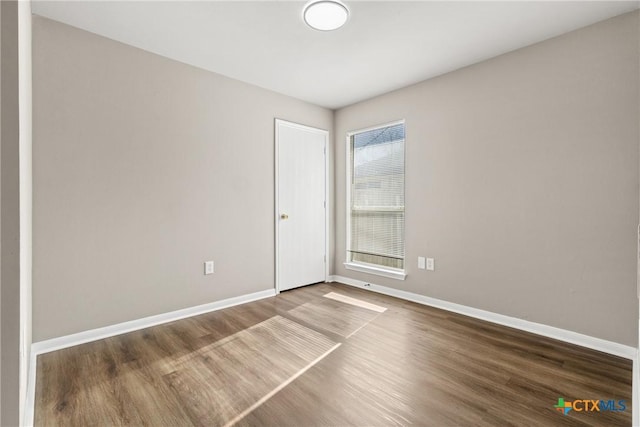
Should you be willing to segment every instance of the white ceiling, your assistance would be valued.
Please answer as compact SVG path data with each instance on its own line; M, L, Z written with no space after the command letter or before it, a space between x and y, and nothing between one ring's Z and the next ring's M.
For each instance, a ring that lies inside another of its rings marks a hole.
M194 2L174 1L108 2L86 1L38 1L33 3L33 12L145 50L329 108L338 108L496 56L638 8L638 1L572 1L448 2L354 1L345 0L352 13L345 27L333 32L321 32L310 29L302 21L301 12L305 2L293 1L198 1Z

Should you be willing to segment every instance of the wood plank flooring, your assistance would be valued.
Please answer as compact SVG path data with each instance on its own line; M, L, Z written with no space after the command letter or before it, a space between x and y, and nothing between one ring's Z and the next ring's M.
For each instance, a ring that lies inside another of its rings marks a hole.
M41 355L37 360L35 425L41 426L141 425L158 426L401 426L631 426L631 361L475 319L338 284L321 284L284 292L279 296ZM561 397L568 401L583 399L625 400L626 411L570 412L565 416L553 407ZM376 311L323 296L332 292L387 309Z
M381 313L367 309L347 304L327 298L323 298L311 302L305 303L293 309L288 311L288 315L297 320L321 329L325 331L332 332L345 338L349 337L377 317Z

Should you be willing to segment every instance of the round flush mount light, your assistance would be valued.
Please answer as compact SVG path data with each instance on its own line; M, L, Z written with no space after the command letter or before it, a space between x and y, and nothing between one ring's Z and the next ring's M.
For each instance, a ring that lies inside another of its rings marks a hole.
M337 29L343 26L347 21L349 14L348 8L341 2L334 0L316 0L307 4L303 11L303 17L305 22L311 27L317 30L325 31L329 31Z

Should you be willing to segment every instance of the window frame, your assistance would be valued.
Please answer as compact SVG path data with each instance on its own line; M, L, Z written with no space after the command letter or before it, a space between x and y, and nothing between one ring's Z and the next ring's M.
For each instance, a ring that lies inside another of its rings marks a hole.
M405 119L397 120L368 127L347 132L346 137L346 220L346 240L345 261L343 264L346 269L371 274L399 280L405 280L406 276L406 181L406 123ZM405 213L405 227L404 231L405 239L404 243L405 247L404 268L402 269L371 264L359 261L349 261L349 253L351 246L351 209L352 165L353 161L352 156L352 137L357 134L386 127L393 126L403 124L405 133L404 160L404 170L403 191L405 195L405 204L403 212Z

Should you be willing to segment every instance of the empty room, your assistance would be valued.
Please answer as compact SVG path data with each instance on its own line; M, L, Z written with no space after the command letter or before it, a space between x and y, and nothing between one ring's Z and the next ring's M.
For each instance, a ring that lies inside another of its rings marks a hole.
M640 1L88 1L24 1L0 1L0 321L0 426L640 426L638 397L640 190Z

